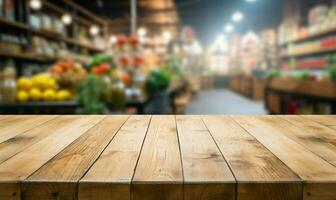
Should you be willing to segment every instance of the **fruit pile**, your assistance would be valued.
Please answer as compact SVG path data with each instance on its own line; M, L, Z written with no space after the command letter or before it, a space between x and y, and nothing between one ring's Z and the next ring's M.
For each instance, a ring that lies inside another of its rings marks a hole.
M85 79L87 74L86 71L81 64L70 60L62 60L58 62L52 67L49 70L53 77L55 77L60 85L66 87L73 87L77 84Z
M107 74L116 68L116 66L112 57L108 55L102 54L100 55L95 56L90 64L90 69L91 73L95 74L96 75L105 75Z
M66 101L71 99L72 95L70 91L68 90L62 89L58 89L58 85L56 79L47 74L38 74L30 78L24 77L20 77L17 81L17 101L21 102L34 101Z

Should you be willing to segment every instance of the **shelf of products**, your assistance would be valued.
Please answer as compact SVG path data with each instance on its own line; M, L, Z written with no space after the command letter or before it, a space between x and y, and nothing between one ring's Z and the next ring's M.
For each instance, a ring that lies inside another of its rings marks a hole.
M21 65L20 60L28 62L47 63L53 62L58 59L67 58L65 55L70 54L75 56L75 60L87 62L85 61L89 60L83 57L99 53L105 52L105 47L102 47L103 42L98 38L105 38L104 27L107 25L97 17L92 17L91 12L88 18L84 18L85 14L81 14L82 9L78 5L71 3L71 6L63 6L65 9L61 8L63 4L65 5L70 2L60 1L58 6L48 1L42 1L43 7L39 10L35 10L31 9L26 1L21 0L17 1L11 0L3 0L0 5L0 27L4 28L0 36L0 57L4 58L0 64L0 67L8 61L6 59L14 59L16 65ZM101 36L90 36L89 32L90 26L97 24L100 28L100 32ZM71 24L64 24L60 18L67 13L77 13L72 15L73 21ZM72 12L77 10L79 12ZM82 16L76 16L80 14ZM82 24L85 24L84 28Z
M229 83L231 90L232 90L250 98L253 96L252 91L253 91L252 87L253 87L252 81L253 83L253 79L251 76L247 76L239 75L237 76L232 76L230 79Z
M57 59L58 58L54 58L45 56L41 56L35 57L37 56L27 54L19 53L6 53L0 52L0 58L3 57L8 58L19 59L29 61L45 63L51 63L56 61Z
M333 27L328 30L323 30L319 32L315 33L310 33L312 34L307 33L308 35L303 36L300 38L293 39L289 41L284 42L279 45L284 46L292 44L299 43L316 39L328 36L334 34L336 34L336 27Z
M336 25L335 21L336 17L336 6L328 7L324 5L319 5L309 10L308 22L309 20L308 26L300 26L299 23L292 20L286 21L280 26L279 33L279 39L281 51L282 65L283 69L288 70L288 69L299 70L305 69L324 70L329 66L328 57L336 52Z
M268 81L267 83L265 93L266 91L265 99L266 107L271 113L276 114L331 114L336 113L336 85L334 81L328 80L319 81L315 80L296 80L285 78L275 78Z

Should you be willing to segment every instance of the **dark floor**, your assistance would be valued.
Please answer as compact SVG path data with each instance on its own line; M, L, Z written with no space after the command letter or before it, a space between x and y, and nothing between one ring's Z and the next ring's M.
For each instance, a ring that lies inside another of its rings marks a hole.
M226 89L216 89L212 90L203 91L199 92L197 96L189 103L186 109L186 114L230 114L234 115L243 114L268 114L264 108L264 104L261 102L251 100L241 95Z

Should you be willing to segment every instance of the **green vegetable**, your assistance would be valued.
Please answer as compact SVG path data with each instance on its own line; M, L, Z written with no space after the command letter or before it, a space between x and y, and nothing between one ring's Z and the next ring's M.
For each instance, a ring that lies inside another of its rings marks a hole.
M151 72L150 74L147 78L146 84L147 90L151 93L152 93L165 90L169 87L170 79L170 77L168 73L161 69L159 69Z
M267 76L266 74L267 79L271 79L276 78L281 76L281 72L278 70L273 69L273 70L268 71Z
M90 64L90 67L98 66L104 63L108 63L109 64L111 68L116 68L116 65L114 60L112 56L104 54L98 54L100 55L96 55L93 59Z
M309 70L304 70L302 71L296 71L292 72L290 76L291 76L292 79L297 80L305 80L309 78L310 74Z
M90 74L87 79L87 80L82 83L78 88L78 99L81 106L80 110L78 112L81 114L105 114L107 109L105 105L101 100L101 99L105 92L106 88L106 86L99 76L95 76L97 75Z
M336 64L334 64L330 66L329 65L328 70L329 76L331 80L336 81Z
M331 80L336 81L336 54L333 54L333 55L329 57L329 65L327 71L328 69L329 76Z

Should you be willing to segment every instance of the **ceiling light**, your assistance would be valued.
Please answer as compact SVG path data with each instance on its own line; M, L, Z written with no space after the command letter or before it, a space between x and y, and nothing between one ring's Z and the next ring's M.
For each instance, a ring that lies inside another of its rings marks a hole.
M117 41L117 37L113 35L111 37L110 35L109 41L111 44L115 44Z
M171 32L167 31L164 31L162 35L164 40L166 41L164 42L169 42L171 40L172 36Z
M99 27L95 25L92 25L90 28L90 34L94 36L99 34Z
M258 1L256 0L246 0L246 2L252 3Z
M143 37L147 34L147 32L146 28L142 27L138 29L137 32L138 36Z
M62 22L66 25L70 25L72 22L72 16L70 14L66 13L64 14L63 14L61 18Z
M238 11L239 12L235 12L232 16L232 20L236 22L241 22L239 21L243 20L244 16L243 13L242 13Z
M231 24L227 24L225 27L225 32L230 33L232 33L234 30L234 26Z
M36 10L40 10L42 8L42 4L41 0L30 0L29 5L31 9Z

